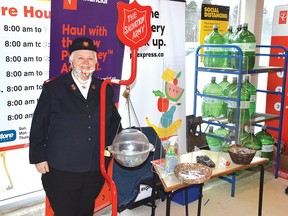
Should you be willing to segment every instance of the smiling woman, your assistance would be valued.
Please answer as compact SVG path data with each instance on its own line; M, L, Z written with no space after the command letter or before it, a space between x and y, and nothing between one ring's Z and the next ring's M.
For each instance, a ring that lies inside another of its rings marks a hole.
M29 139L30 143L29 152L29 160L31 164L35 164L36 170L43 175L41 178L43 187L48 198L55 215L93 215L95 199L98 195L104 183L104 178L100 171L100 121L101 115L99 107L100 101L100 90L103 80L92 76L94 72L97 61L96 55L97 49L92 39L85 37L79 37L74 39L69 47L70 57L69 61L71 70L67 73L44 83L43 88L33 115ZM104 121L109 130L106 129L106 144L110 145L119 127L121 118L113 102L112 86L107 86L105 95L106 105L105 109L106 117Z

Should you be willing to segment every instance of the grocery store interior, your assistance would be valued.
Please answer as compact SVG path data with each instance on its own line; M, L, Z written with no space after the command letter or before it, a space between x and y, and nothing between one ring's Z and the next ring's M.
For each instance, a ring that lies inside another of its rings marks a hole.
M231 172L227 175L229 179L217 178L221 175L206 180L203 186L201 214L205 216L216 215L227 216L232 214L236 216L248 215L281 216L288 215L288 142L287 135L283 129L276 126L279 122L287 129L287 121L283 120L287 114L288 101L286 95L278 93L288 88L286 82L284 85L280 84L275 91L281 98L283 104L275 103L272 108L265 105L275 100L258 91L254 118L258 127L245 127L247 133L254 137L264 131L268 134L274 143L265 146L270 150L263 150L264 144L259 140L255 155L260 158L265 158L264 154L268 155L269 161L255 163L255 167L242 167ZM282 30L274 29L275 11L285 11L283 19L288 17L288 0L273 1L269 0L179 0L175 3L185 4L185 29L185 55L183 61L185 61L185 103L186 117L202 109L201 104L194 104L196 97L205 97L199 92L195 92L195 86L202 91L209 84L214 76L217 82L222 81L223 73L215 71L203 74L197 62L202 58L201 53L198 49L201 45L200 38L200 24L202 4L209 5L216 5L229 7L229 21L228 26L232 26L234 33L239 24L248 23L248 30L255 36L257 45L276 45L288 46L288 40L287 21ZM41 174L37 172L34 165L29 164L29 145L27 142L24 147L6 151L0 150L0 215L7 216L52 216L47 207L47 203L41 180ZM152 210L150 201L152 184L146 187L141 184L144 189L139 186L138 196L133 204L128 208L118 213L119 216L150 216ZM243 75L243 81L246 76L255 89L266 89L268 84L273 86L277 81L268 81L270 75L261 69L260 73ZM180 197L171 201L170 215L185 215L185 200L183 190ZM205 136L209 145L197 146L201 149L219 152L224 150L224 144L232 144L222 139L215 141L213 134L209 144L209 136ZM168 210L166 193L162 190L155 202L155 215L164 216ZM258 46L258 52L264 54L257 57L254 64L269 67L271 62L269 53L272 49ZM260 123L262 118L268 118L275 115L264 116L256 115L256 113L264 113L274 108L281 115L271 124L267 123L267 129ZM198 197L189 198L188 210L190 216L199 213ZM94 216L107 216L112 214L112 204L95 212ZM231 160L228 156L220 159L214 159L214 154L209 157L222 164L222 169L226 166L231 168ZM229 123L242 124L251 123L251 117L248 112L249 119L244 123L231 119L233 107L230 103ZM283 82L283 72L279 72L277 68L270 68ZM256 165L264 165L264 177L261 181L261 171ZM209 133L209 124L204 123L201 130ZM277 37L281 35L282 41L273 41L273 30ZM276 66L287 68L287 59ZM232 83L233 70L228 73L229 84ZM283 54L278 52L274 54L278 60ZM196 187L197 191L191 190L190 192L197 196L199 187ZM0 4L1 8L10 1L6 0ZM240 137L240 129L232 136ZM261 210L259 210L259 199L263 200ZM260 198L262 182L264 197ZM236 184L234 189L230 178L235 178L234 183ZM154 173L151 163L149 172ZM222 123L220 118L214 126ZM235 67L241 66L246 67L237 62ZM162 2L173 0L156 0ZM237 119L236 107L234 107L235 114ZM268 129L276 127L276 131ZM221 149L212 149L218 147L222 145ZM216 106L211 109L216 112ZM210 116L214 114L201 113ZM279 133L285 138L278 137ZM196 67L198 75L195 77ZM202 51L207 51L202 46ZM255 141L251 144L255 147ZM243 118L238 121L245 121ZM141 4L145 2L139 0ZM249 44L254 43L249 40ZM214 65L209 67L219 67Z

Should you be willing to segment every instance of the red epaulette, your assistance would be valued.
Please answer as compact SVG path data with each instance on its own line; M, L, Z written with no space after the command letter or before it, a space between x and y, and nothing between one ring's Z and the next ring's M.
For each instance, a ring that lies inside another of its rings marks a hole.
M57 76L56 76L54 77L53 77L45 81L44 80L44 84L48 84L49 83L57 78Z

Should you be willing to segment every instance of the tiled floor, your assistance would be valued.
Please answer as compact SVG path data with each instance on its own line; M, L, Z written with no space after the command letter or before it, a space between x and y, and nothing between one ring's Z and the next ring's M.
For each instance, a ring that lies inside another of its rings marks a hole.
M242 215L251 216L257 215L258 207L259 179L259 172L250 172L246 172L241 174L237 177L235 197L231 197L230 194L231 185L223 180L211 180L204 185L202 213L203 216L244 216ZM263 216L286 216L288 213L288 196L284 192L288 185L288 181L281 178L275 179L274 175L269 171L265 171L264 186L263 209ZM11 216L44 216L44 203L42 202L34 206L30 206L30 207L8 213L0 213L0 215ZM126 210L120 213L119 216L147 216L151 215L151 208L146 206L141 206L131 210ZM171 215L178 215L180 216L185 215L185 207L179 204L172 202L171 209ZM164 216L165 214L166 202L157 201L156 216ZM196 201L189 204L189 215L196 215L197 211L197 201ZM108 207L105 212L97 213L94 216L105 215L111 215Z

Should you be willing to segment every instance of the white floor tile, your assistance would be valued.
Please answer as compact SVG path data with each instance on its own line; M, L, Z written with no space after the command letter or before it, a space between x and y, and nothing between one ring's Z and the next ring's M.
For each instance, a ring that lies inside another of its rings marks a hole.
M245 215L248 216L257 215L258 207L259 181L259 172L248 172L248 171L237 177L235 197L230 197L231 184L220 179L212 180L205 184L203 189L202 210L202 216L241 216ZM280 178L276 179L272 173L265 171L264 186L263 208L262 215L265 216L286 216L288 212L288 195L285 194L285 190L288 185L288 180ZM8 213L0 213L0 215L11 216L44 216L44 203L40 203L40 204ZM118 216L151 216L151 208L143 205L134 209L121 212ZM172 201L171 206L171 216L178 215L180 216L185 215L185 207ZM156 212L156 216L165 216L166 208L166 201L162 202L158 201ZM196 201L189 204L189 215L196 215L198 202ZM111 216L111 208L108 207L107 211L102 211L101 216ZM96 213L95 216L100 215ZM207 200L209 201L204 205Z

